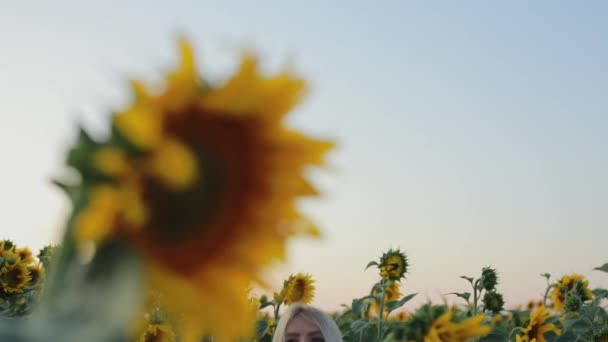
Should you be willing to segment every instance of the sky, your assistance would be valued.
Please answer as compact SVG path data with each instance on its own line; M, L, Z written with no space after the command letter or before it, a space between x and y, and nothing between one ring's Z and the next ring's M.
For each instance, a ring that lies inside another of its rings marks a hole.
M288 263L274 267L270 275L277 287L292 272L310 272L317 281L316 305L331 310L367 294L378 275L374 270L363 271L366 264L390 248L402 248L412 263L402 292L419 294L408 309L428 300L439 301L445 293L468 290L460 275L477 276L484 265L498 268L508 307L539 298L546 285L540 273L549 272L555 277L576 271L589 277L591 286L608 286L608 275L591 269L608 261L608 95L607 2L525 1L495 2L321 1L289 2L278 1L108 1L86 4L76 1L28 2L0 2L0 208L0 236L36 248L59 241L70 203L49 181L61 173L67 147L73 142L79 124L100 136L107 132L108 114L128 101L127 80L133 77L155 80L177 61L176 34L184 33L195 47L203 75L222 81L235 70L242 47L256 49L269 73L290 66L310 81L312 92L294 112L289 124L317 136L334 138L338 143L325 169L310 173L324 194L320 199L303 201L301 209L321 225L325 237L320 241L305 239L290 243Z

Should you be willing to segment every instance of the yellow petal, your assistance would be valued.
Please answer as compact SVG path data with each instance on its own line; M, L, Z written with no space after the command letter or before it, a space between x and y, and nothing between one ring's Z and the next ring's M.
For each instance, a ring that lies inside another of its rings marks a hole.
M123 151L119 149L115 148L102 148L96 152L93 158L93 163L94 167L108 175L115 176L119 176L124 174L129 170L129 165L126 157Z
M161 114L150 108L143 106L136 106L129 110L118 114L114 118L114 123L120 132L132 143L138 147L146 150L150 149L159 144L163 137L162 126L163 123Z
M173 138L162 143L152 157L150 161L150 166L152 173L172 189L178 191L186 189L190 186L197 180L198 166L196 157L189 147L183 143Z

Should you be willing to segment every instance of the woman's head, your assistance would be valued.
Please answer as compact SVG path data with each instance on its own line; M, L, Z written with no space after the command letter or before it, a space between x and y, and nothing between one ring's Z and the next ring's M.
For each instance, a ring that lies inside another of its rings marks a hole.
M295 304L291 306L282 316L278 324L275 334L273 338L273 342L342 342L341 334L335 322L327 315L321 311L309 306Z

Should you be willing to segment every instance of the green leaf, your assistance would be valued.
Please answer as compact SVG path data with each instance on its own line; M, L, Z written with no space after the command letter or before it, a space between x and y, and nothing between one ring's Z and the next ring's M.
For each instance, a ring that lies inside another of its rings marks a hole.
M605 264L599 267L594 268L593 270L597 270L608 273L608 263L605 263Z
M474 278L473 277L461 276L459 277L466 280L472 285L473 285Z
M352 310L356 317L360 317L365 313L366 313L368 306L369 308L369 303L365 300L372 298L373 300L373 296L367 296L360 299L353 299L352 306Z
M591 325L589 321L585 319L577 317L567 319L564 323L564 330L570 332L577 334L577 335L591 328Z
M412 299L417 295L417 293L413 293L413 294L408 295L397 301L391 301L385 304L386 307L389 312L401 307L406 303Z
M548 280L550 279L551 275L548 273L544 273L540 274L540 276L546 278Z
M262 303L260 303L259 310L261 310L267 307L276 305L276 304L273 299L273 301L269 301Z
M72 203L76 202L80 196L82 192L82 187L79 185L74 185L66 183L62 181L53 179L51 182L62 190L69 198Z
M366 271L369 267L375 266L378 266L379 265L376 261L373 261L369 262L365 268Z
M608 290L602 288L599 288L592 290L593 296L594 297L593 300L594 305L599 305L599 304L603 299L608 298Z
M365 330L370 324L370 323L364 320L355 320L357 321L353 321L350 325L351 330L355 333L359 334Z
M453 292L448 294L452 294L464 299L468 304L471 294L472 293L467 292L459 293Z
M500 342L509 341L509 330L505 327L494 327L492 331L486 336L479 339L479 342Z
M264 319L260 319L262 320L258 320L256 326L256 336L259 338L257 339L262 339L267 333L269 328L268 321Z
M76 143L68 153L67 161L67 165L73 167L78 170L82 170L87 168L92 154L100 145L92 139L88 133L81 127L79 130L79 135Z

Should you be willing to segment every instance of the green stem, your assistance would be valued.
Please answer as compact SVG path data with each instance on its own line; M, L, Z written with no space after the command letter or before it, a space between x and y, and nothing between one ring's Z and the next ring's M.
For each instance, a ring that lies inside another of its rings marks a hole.
M274 311L275 323L278 324L279 318L279 313L280 307L283 302L281 301L277 303L274 309L275 309Z
M381 294L381 298L379 310L378 324L377 337L377 342L381 342L383 337L382 335L383 325L384 320L383 319L383 315L385 303L385 297L386 285L384 280L382 280L381 283L381 287L382 291Z
M45 293L45 299L42 305L49 309L53 306L55 301L59 299L65 285L67 274L72 268L78 259L78 252L76 248L76 244L73 237L73 231L72 227L73 218L71 218L67 226L64 238L56 254L51 262L51 268L47 279Z
M474 316L477 314L478 304L478 298L481 294L481 290L479 290L479 295L478 293L478 289L480 281L480 279L477 279L473 287L474 297L474 302L473 307L472 316Z
M547 307L547 301L550 290L554 287L556 286L554 285L548 284L547 289L546 287L545 293L543 297L543 306Z

